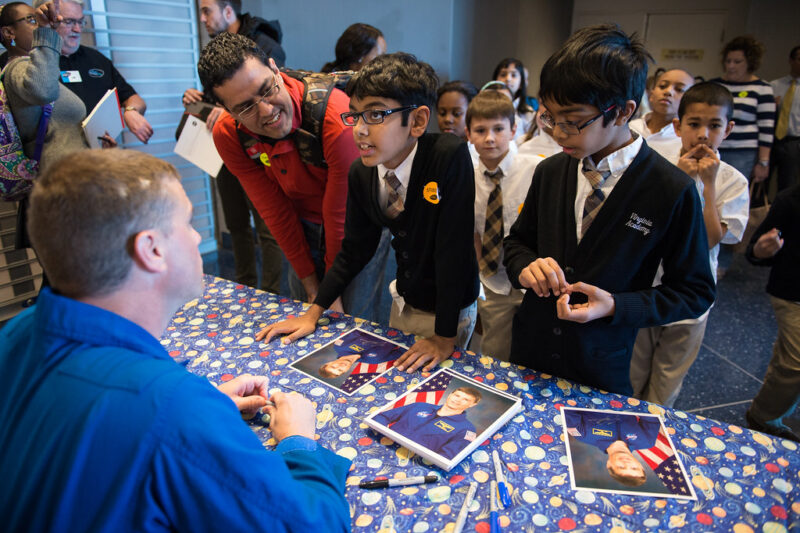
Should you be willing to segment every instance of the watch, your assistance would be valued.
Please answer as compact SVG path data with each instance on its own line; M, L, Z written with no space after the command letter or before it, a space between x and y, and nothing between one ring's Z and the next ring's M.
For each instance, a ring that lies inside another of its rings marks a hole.
M760 160L759 159L758 164L765 168L769 167L769 160Z
M124 107L124 112L131 111L137 111L138 113L138 109L134 106L131 105Z

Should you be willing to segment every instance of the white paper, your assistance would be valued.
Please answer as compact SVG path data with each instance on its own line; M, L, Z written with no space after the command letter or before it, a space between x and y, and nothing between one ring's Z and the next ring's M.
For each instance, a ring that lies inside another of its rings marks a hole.
M211 176L216 177L224 163L219 155L214 143L212 134L207 128L205 122L193 116L188 116L175 147L174 152L200 168Z
M103 148L102 144L98 137L104 136L106 132L114 139L118 137L124 127L122 115L120 110L116 87L107 91L103 97L82 123L82 125L86 139L90 147L95 148Z

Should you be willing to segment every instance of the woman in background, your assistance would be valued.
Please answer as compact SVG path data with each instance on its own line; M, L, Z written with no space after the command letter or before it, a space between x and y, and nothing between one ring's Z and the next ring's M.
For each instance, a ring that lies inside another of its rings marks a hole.
M376 57L386 52L386 41L381 31L373 26L362 23L355 23L347 28L337 41L335 49L335 60L324 65L321 70L322 72L345 71L349 70L358 71L362 66Z

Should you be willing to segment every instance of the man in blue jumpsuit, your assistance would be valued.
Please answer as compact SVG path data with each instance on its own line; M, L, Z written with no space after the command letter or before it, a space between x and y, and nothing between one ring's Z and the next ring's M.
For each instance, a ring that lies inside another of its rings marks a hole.
M568 434L578 440L596 447L608 454L607 468L611 477L628 486L641 486L646 480L646 471L630 450L649 449L655 445L660 429L660 422L656 417L638 416L605 412L578 410L563 410Z
M343 493L350 463L315 442L315 410L310 401L297 394L273 393L270 397L267 377L244 375L217 387L176 363L158 341L177 308L203 294L202 261L198 248L200 237L191 225L192 207L173 166L141 151L87 150L67 156L38 177L29 212L29 234L53 286L42 291L35 306L18 315L0 331L0 467L0 510L4 531L276 531L350 531L349 508ZM270 452L239 416L253 416L261 407L271 413L270 430L278 445Z
M460 387L448 395L443 406L420 402L405 405L380 413L374 417L375 421L385 425L394 431L451 460L472 441L476 438L475 427L468 419L465 411L480 402L481 394L478 390L470 387Z

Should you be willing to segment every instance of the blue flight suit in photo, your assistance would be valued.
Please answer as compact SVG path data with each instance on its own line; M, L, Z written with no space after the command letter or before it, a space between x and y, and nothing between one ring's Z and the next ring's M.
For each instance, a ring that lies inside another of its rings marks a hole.
M646 449L654 446L660 430L660 422L656 417L640 416L604 412L576 411L566 410L564 414L569 434L583 442L594 446L605 452L609 445L616 441L624 441L630 450Z
M382 339L377 338L357 330L349 333L334 342L332 346L338 357L354 354L362 355L358 362L365 362L371 364L380 363L397 359L405 350Z
M376 415L373 420L385 425L394 431L449 459L453 458L476 438L475 427L468 419L465 412L457 415L441 416L436 413L441 406L420 402L399 407Z

